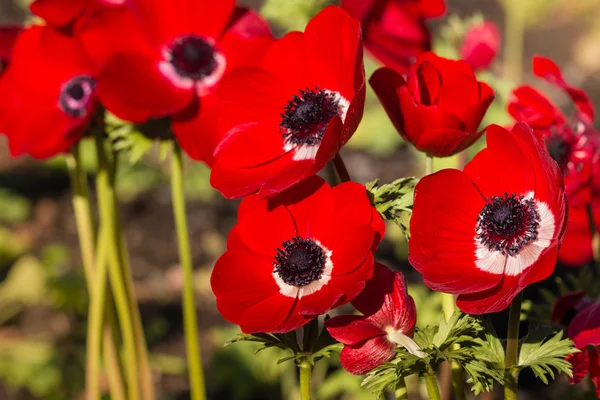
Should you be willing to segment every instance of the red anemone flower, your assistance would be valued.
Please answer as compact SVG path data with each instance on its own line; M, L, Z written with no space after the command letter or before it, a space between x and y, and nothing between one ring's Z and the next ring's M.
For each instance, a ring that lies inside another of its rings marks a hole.
M579 290L567 293L558 298L554 303L552 307L551 322L564 326L568 326L577 314L588 306L593 303L592 299L586 296L584 290Z
M487 69L496 57L499 51L501 44L501 35L496 25L490 21L485 21L479 24L471 26L466 33L460 49L461 58L465 61L475 70Z
M46 23L56 28L70 28L76 19L80 17L86 13L103 6L120 5L125 4L125 0L36 0L29 6L32 13L38 16L46 21Z
M416 311L414 300L407 294L406 281L400 272L393 272L384 265L376 263L373 276L367 283L364 290L351 302L363 315L342 315L326 321L325 326L332 337L345 345L340 355L341 365L350 373L360 375L367 373L376 367L390 360L394 357L396 346L401 345L405 347L412 353L419 356L423 355L418 346L411 338L414 332L416 321Z
M266 50L273 40L269 27L254 11L235 7L235 0L129 0L126 7L104 8L90 16L77 30L89 56L98 69L98 96L107 109L122 119L138 123L144 122L150 118L171 117L175 134L180 145L192 158L212 163L214 150L220 139L217 129L217 103L215 92L223 76L235 67L261 64Z
M396 70L404 75L420 54L431 49L431 35L425 23L427 19L438 17L445 13L446 7L443 0L342 0L341 5L350 15L362 23L364 46L371 54L385 65Z
M575 345L581 352L570 355L567 359L573 366L573 376L570 382L574 384L582 380L585 376L589 374L596 387L596 395L600 398L600 303L593 303L578 313L569 325L568 331L568 335L573 341Z
M0 79L0 132L7 135L10 152L14 156L26 154L39 159L48 158L65 151L78 140L90 121L97 106L94 75L80 46L71 36L66 36L48 26L32 26L21 33L15 45L12 59L10 64ZM43 73L38 69L43 65Z
M487 148L481 151L465 166L464 171L446 169L423 178L416 186L413 213L410 224L409 261L423 276L425 284L434 290L458 295L457 306L465 312L476 314L501 311L506 308L514 297L528 285L548 277L555 267L558 249L564 235L566 206L563 182L558 166L550 157L544 145L525 124L516 124L511 132L495 125L487 128Z
M272 198L262 200L258 195L249 196L242 201L238 213L238 222L228 237L227 250L216 262L211 278L212 289L216 296L218 310L228 320L240 326L243 332L286 332L296 329L318 316L353 299L363 288L373 272L373 252L384 234L385 226L382 219L370 203L364 185L347 182L332 188L320 177L313 176Z
M331 6L326 8L309 22L304 33L292 31L269 48L262 68L240 68L225 77L218 91L220 103L219 116L219 129L227 134L215 152L216 161L211 174L211 184L227 198L238 198L258 191L261 196L273 195L318 172L331 160L354 133L362 117L365 97L365 83L359 23L340 8Z
M410 69L406 79L392 69L382 68L376 71L370 78L370 83L394 125L403 138L413 144L418 150L437 157L451 156L467 148L480 138L484 131L476 132L494 96L494 92L487 84L477 81L471 67L464 61L447 60L432 53L424 53Z

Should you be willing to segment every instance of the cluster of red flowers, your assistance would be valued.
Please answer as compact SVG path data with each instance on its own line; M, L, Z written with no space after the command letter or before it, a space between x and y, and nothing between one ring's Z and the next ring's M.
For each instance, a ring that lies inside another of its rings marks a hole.
M331 335L346 345L341 361L350 372L362 374L391 358L398 343L419 357L422 353L411 339L417 313L402 276L374 262L374 253L385 232L385 225L362 184L345 182L332 188L317 175L352 137L361 120L365 101L366 79L363 64L363 34L365 48L385 64L369 81L401 136L429 156L447 157L468 148L483 135L479 126L494 97L493 90L474 76L473 67L487 67L498 43L465 41L469 62L444 59L430 52L430 36L423 22L446 11L442 0L400 0L342 1L342 7L328 6L310 21L304 32L291 32L276 41L257 13L235 5L235 0L80 0L73 2L37 0L31 9L48 23L27 28L18 37L8 67L0 79L0 131L7 135L12 154L47 158L69 149L104 109L131 123L168 117L177 141L190 157L211 165L211 184L227 198L242 198L237 221L228 238L226 251L217 261L210 281L222 315L246 332L289 332L349 301L364 315L335 317L325 324ZM487 145L463 170L444 170L422 179L416 187L412 220L409 260L430 288L458 295L458 306L468 313L502 311L525 286L548 277L553 271L560 244L565 233L566 207L562 176L572 168L553 161L545 145L526 124L517 124L511 132L494 125L487 128ZM546 66L545 77L568 91L579 107L586 128L593 116L583 94L565 84L559 73ZM561 123L560 138L582 133L568 130L566 120L554 112L552 121L530 114L528 121L537 132L544 129L539 121L547 122L548 141L555 136L553 127Z
M580 266L591 261L593 257L592 244L592 225L597 230L600 226L600 133L593 128L594 112L592 104L585 92L566 83L559 68L549 59L537 56L533 61L533 73L565 92L575 105L576 113L569 119L549 99L531 86L521 86L514 90L508 108L509 113L517 120L528 123L543 139L553 159L558 163L565 180L565 187L569 204L569 214L567 230L559 255L559 261L570 266Z

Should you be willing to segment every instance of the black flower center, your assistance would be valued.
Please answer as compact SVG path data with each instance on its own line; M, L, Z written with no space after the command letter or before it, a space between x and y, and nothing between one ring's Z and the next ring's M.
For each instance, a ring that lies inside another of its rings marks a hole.
M278 247L274 263L274 270L286 284L301 287L307 285L316 280L320 279L324 270L326 261L325 250L311 239L298 237L293 237L292 240L284 241L281 248Z
M517 197L515 193L509 196L506 192L504 196L496 196L488 199L486 204L479 214L477 221L477 237L482 245L491 251L499 251L503 254L513 256L517 254L523 246L536 239L538 235L538 229L540 222L540 216L537 210L533 199L525 199L524 196Z
M179 38L174 41L169 48L169 60L179 75L183 77L199 80L211 75L217 67L217 62L214 47L204 39L197 36L191 35Z
M314 90L308 89L304 90L300 90L300 95L294 95L284 108L284 112L281 115L280 129L284 140L286 144L299 145L316 145L320 143L323 137L325 131L331 119L340 114L339 101L332 92L317 88Z
M557 163L562 170L564 170L568 162L569 158L569 154L571 150L571 146L564 139L557 135L553 135L546 141L546 145L550 155Z
M63 85L59 98L59 106L64 112L73 117L80 117L85 115L87 111L87 107L94 91L96 84L95 80L86 75L80 75L73 78Z

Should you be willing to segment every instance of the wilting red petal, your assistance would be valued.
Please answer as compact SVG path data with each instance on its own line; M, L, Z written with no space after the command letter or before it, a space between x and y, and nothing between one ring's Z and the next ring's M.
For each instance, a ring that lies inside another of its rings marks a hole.
M348 345L356 345L368 339L387 334L379 327L366 320L364 316L348 315L340 315L342 316L335 317L325 322L325 326L332 337L341 343Z
M581 381L587 375L589 371L590 361L587 349L583 349L581 352L570 354L566 359L572 366L572 371L573 375L570 379L570 384L575 384Z
M350 373L357 375L365 374L376 367L393 358L396 345L388 340L383 336L378 336L355 346L345 346L340 355L340 361L343 368Z

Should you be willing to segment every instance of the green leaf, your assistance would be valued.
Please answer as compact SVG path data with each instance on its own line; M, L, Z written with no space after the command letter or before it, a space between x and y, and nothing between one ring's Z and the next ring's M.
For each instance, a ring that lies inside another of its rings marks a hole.
M366 183L367 190L373 205L384 219L394 222L400 228L407 239L409 236L409 221L412 211L414 193L414 189L418 179L413 177L399 178L390 184L379 185L379 179Z
M571 340L567 338L563 338L563 331L547 325L535 325L530 328L529 333L523 339L519 355L519 361L518 366L520 369L531 368L536 376L546 384L548 384L548 375L555 380L555 371L564 373L570 377L572 377L571 364L565 360L567 356L578 351Z

